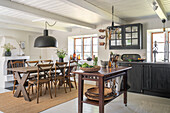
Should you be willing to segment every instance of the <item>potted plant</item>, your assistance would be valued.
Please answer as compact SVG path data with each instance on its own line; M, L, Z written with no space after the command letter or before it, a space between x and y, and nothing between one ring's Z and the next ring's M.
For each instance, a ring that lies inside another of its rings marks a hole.
M66 51L62 50L57 50L57 53L56 53L59 58L59 62L64 62L64 59L67 54Z
M9 43L7 44L3 44L5 45L1 47L5 49L5 56L11 56L11 51L12 49L16 49L14 46Z
M98 57L96 57L95 56L93 65L96 66L98 65Z

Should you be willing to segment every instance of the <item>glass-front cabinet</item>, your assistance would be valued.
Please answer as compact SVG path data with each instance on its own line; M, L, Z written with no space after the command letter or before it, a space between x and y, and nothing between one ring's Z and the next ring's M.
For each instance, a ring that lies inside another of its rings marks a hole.
M112 33L112 37L110 41L109 42L109 48L112 49L142 49L142 47L143 43L142 45L143 31L142 24L131 24L129 25L115 26L115 30L116 29L114 33Z
M111 38L111 42L110 42L112 46L118 47L122 47L122 43L123 45L122 40L122 27L120 26L115 26L115 30L116 31L112 32Z

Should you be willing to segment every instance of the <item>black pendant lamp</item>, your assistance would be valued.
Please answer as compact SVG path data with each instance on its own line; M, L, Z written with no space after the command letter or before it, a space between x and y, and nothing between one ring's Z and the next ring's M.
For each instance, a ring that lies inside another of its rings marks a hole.
M50 36L48 36L47 23L49 26L53 26L57 23L56 22L52 25L50 25L46 20L45 25L44 35L42 36L37 37L34 43L34 47L41 48L49 48L47 47L57 48L57 41L54 37Z

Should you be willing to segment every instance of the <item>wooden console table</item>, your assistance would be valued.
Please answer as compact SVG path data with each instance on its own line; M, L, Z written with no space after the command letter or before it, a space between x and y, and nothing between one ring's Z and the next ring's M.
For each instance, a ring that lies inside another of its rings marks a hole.
M78 71L72 72L79 75L78 78L78 113L83 113L83 103L91 104L94 105L99 106L99 113L104 113L104 105L105 105L117 97L124 93L124 103L126 107L127 105L127 71L131 69L131 67L120 67L116 68L100 68L102 69L98 72L92 73L87 73L80 70ZM121 77L119 76L123 76L123 83L124 87L123 91L118 92L116 96L111 100L107 101L104 101L104 81L118 77ZM95 81L99 83L99 101L93 101L86 99L88 98L83 99L84 80L86 80Z

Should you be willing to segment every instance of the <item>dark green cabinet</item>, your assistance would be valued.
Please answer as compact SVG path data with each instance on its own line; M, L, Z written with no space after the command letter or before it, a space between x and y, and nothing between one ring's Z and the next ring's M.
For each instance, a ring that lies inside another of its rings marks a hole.
M114 32L114 35L113 33L110 41L109 39L109 49L141 49L143 48L142 44L143 46L143 25L139 23L140 24L132 24L119 26L115 26L116 32Z

